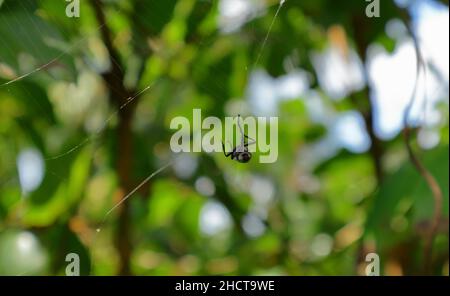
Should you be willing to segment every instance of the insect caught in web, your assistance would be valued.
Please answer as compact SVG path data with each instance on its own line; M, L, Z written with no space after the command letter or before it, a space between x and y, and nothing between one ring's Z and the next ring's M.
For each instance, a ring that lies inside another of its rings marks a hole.
M231 156L231 159L237 161L241 163L247 163L251 160L252 156L251 152L248 151L248 146L256 143L256 140L253 139L247 136L244 132L240 123L241 118L239 114L238 117L238 126L240 131L241 137L240 145L234 147L232 151L230 152L226 152L225 145L222 141L223 152L226 158L227 157ZM247 139L247 141L244 140Z

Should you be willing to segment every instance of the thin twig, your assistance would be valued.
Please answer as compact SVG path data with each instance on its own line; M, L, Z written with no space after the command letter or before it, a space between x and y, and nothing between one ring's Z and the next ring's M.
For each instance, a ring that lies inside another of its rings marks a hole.
M439 226L439 222L441 218L443 198L442 191L438 183L433 175L426 167L415 153L411 144L411 129L408 125L408 119L413 105L415 101L420 72L422 66L426 76L425 63L422 56L417 38L414 33L409 24L406 25L413 40L416 53L416 77L411 99L406 109L405 110L403 119L404 127L403 134L406 148L411 162L427 184L432 193L434 201L434 210L428 234L425 238L424 253L424 274L430 274L432 262L432 250L433 242ZM425 101L426 99L426 93L425 95Z

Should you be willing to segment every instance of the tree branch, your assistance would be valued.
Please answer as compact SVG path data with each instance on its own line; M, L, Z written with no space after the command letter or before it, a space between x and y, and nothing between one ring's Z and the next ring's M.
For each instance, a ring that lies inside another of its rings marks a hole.
M374 167L377 184L380 185L382 181L384 173L382 165L382 157L384 153L382 143L375 133L374 124L374 109L372 100L370 100L369 88L367 85L362 92L366 100L366 106L361 106L357 97L353 93L350 97L351 101L357 108L362 115L365 123L366 130L371 141L371 146L369 152L371 156ZM365 65L367 61L367 55L366 53L368 45L366 38L367 25L365 17L366 16L356 15L352 17L352 24L355 29L354 34L354 38L357 52L363 63ZM364 67L364 76L367 83L369 82L368 75L366 70Z
M405 110L403 118L404 126L403 132L405 145L411 162L430 188L434 201L434 210L429 229L428 234L425 239L424 252L424 274L431 274L432 256L432 247L435 236L438 230L441 218L443 198L442 190L435 178L415 153L411 144L411 129L408 125L408 118L416 96L418 82L421 68L423 67L426 74L425 62L422 56L418 40L411 27L408 15L408 18L405 22L409 33L413 41L416 54L416 79L410 102Z
M125 74L121 65L119 53L114 46L111 37L111 31L106 22L103 4L100 0L89 0L94 10L97 21L101 25L101 36L109 55L111 68L106 72L102 74L103 79L107 85L110 95L111 101L115 104L119 111L119 121L117 129L117 167L119 183L122 198L133 189L133 183L131 179L132 167L133 140L131 128L131 123L134 113L136 102L134 102L125 108L121 108L136 91L130 91L126 89L124 81ZM130 261L131 251L129 206L128 202L124 202L119 216L118 227L116 238L116 244L119 254L120 259L119 274L124 275L130 274Z

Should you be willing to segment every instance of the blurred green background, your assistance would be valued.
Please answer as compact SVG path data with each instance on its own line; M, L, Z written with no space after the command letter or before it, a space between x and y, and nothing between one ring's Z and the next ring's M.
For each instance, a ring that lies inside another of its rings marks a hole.
M77 253L80 257L81 274L102 275L130 274L139 275L365 275L367 253L376 252L380 257L381 275L448 274L448 53L448 1L414 0L380 1L379 18L366 17L367 1L288 0L280 7L278 0L126 0L80 1L80 18L66 16L68 2L51 0L0 0L0 275L65 275L67 253ZM234 162L219 153L182 153L176 157L170 149L170 121L177 116L192 118L193 108L201 108L203 116L279 116L279 158L274 164L260 164L255 157L248 165ZM404 114L416 84L417 89L409 120L413 152L438 183L443 197L440 216L435 213L436 201L429 186L410 161L402 133ZM173 159L174 163L143 186L107 217L106 213L150 174ZM426 67L416 83L416 53L411 32L416 36ZM432 241L432 255L428 259L427 242Z

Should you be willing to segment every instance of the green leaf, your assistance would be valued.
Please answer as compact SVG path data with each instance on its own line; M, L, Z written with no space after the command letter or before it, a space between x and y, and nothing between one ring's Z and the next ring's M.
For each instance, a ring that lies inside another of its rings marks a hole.
M68 163L62 162L62 166L67 165L70 167L61 168L61 166L59 171L53 171L51 166L46 168L46 175L42 184L29 198L23 219L25 224L32 226L45 226L53 224L57 219L66 217L64 215L70 216L69 210L77 203L82 196L89 174L91 153L89 148L78 153L73 161Z
M66 261L66 255L73 253L79 256L80 261L80 275L89 275L91 264L89 251L87 249L80 240L76 233L74 233L66 223L61 225L56 225L48 230L43 236L43 240L48 250L52 255L52 267L61 274L65 276L65 269L70 262Z
M393 232L392 226L393 218L399 215L404 216L408 210L409 205L412 205L412 215L410 223L414 224L425 220L429 220L433 216L434 202L430 189L423 178L419 174L410 162L407 162L396 172L391 175L386 177L381 187L375 196L373 208L367 219L366 233L374 233L378 240L384 244L393 243L389 242L388 235L392 234L391 238L396 240L398 235ZM443 146L427 152L420 156L426 168L434 175L442 190L444 198L443 210L442 214L448 217L448 196L449 192L448 181L448 165L449 161L448 154L448 146Z
M65 43L63 36L55 26L39 17L36 11L38 7L35 1L9 1L4 3L0 10L0 41L2 45L0 48L0 63L4 63L16 70L18 76L23 74L32 73L41 66L43 72L54 71L61 77L61 69L65 73L68 69L70 73L74 70L73 60L70 55L61 53L61 49L57 49L57 44L60 46Z
M163 181L158 181L154 183L152 196L150 197L148 206L149 212L147 221L149 225L153 227L167 226L170 223L175 212L180 206L183 200L177 186L174 186L173 182Z
M201 209L205 201L199 196L193 193L183 204L177 211L175 220L178 231L179 230L190 240L199 238L199 218Z

